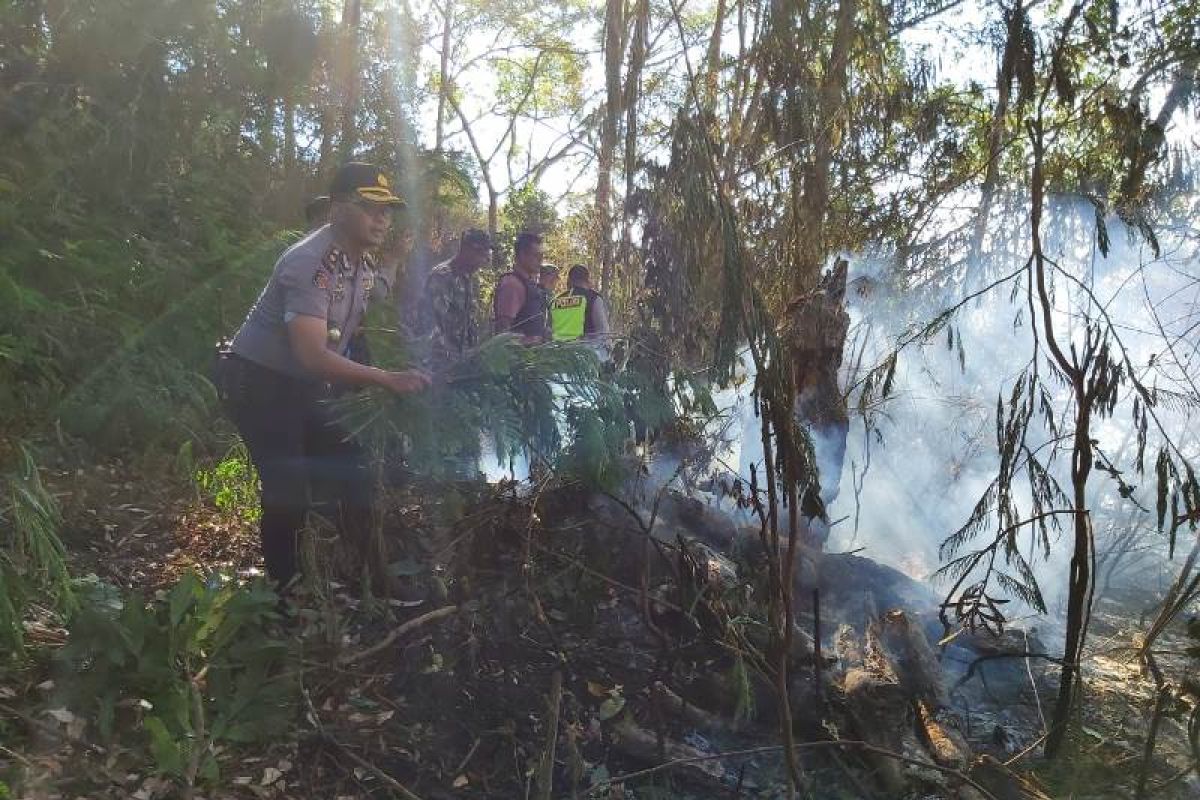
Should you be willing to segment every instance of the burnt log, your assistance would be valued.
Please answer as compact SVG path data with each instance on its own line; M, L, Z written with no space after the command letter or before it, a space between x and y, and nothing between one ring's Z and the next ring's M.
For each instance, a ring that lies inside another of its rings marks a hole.
M812 437L818 464L821 499L826 506L837 497L843 468L849 423L845 399L838 382L850 320L845 305L848 262L840 258L832 270L825 273L814 290L792 301L788 307L780 334L789 352L796 388L794 415L800 426L807 429ZM822 514L806 530L808 544L821 548L830 531Z
M719 759L712 759L710 754L691 746L666 737L661 740L652 732L641 727L626 717L611 728L611 741L614 748L627 757L642 763L653 765L672 763L671 771L681 777L707 787L711 790L727 788L730 782L725 767Z
M972 752L960 729L959 720L951 708L940 664L922 627L912 622L903 612L893 610L869 626L861 645L848 627L840 628L834 646L846 669L842 683L844 704L857 735L875 747L954 770L966 771L972 763ZM908 788L906 773L898 761L882 756L870 757L876 779L887 796L898 796ZM978 793L962 787L960 797L975 797ZM931 773L921 779L941 780L945 777Z

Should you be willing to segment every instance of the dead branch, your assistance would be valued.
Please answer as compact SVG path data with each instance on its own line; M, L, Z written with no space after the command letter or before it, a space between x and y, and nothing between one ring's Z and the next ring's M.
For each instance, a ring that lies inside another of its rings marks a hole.
M460 610L458 605L450 605L426 613L411 620L399 626L377 643L361 651L341 657L338 661L339 665L348 665L356 663L380 652L388 648L400 638L410 632L430 622L450 616L456 613Z

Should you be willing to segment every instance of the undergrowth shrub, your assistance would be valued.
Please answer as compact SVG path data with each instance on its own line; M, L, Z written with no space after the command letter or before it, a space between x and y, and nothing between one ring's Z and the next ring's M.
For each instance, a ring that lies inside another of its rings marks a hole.
M247 522L256 522L261 516L258 493L258 476L245 445L239 441L232 446L221 460L210 468L196 468L194 479L202 494L213 502L221 512L233 518Z
M21 653L24 640L24 623L29 606L35 598L49 611L71 612L76 605L62 543L58 534L61 523L59 504L42 482L32 453L26 446L18 445L16 467L0 480L0 617L0 653L13 658Z
M240 585L214 578L206 582L188 572L165 597L148 602L137 592L116 600L94 587L95 602L87 602L71 621L69 641L58 656L65 698L76 714L92 722L105 740L131 730L142 737L158 772L184 779L214 782L220 777L214 748L222 744L263 741L284 733L292 722L298 694L296 653L291 643L271 630L278 616L278 596L263 584ZM133 719L124 718L125 709L132 709Z

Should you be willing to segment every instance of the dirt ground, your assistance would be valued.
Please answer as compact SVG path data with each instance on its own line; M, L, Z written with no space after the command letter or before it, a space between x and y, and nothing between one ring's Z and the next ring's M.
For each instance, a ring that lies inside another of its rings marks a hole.
M280 741L221 751L221 783L193 798L512 798L536 796L551 719L558 718L552 797L780 797L783 776L769 692L735 682L736 661L664 604L647 610L644 590L606 575L605 557L588 542L545 524L554 508L532 509L508 487L436 491L409 486L389 497L385 525L402 575L430 598L418 606L363 595L342 546L329 536L316 536L318 559L329 566L322 586L300 588L280 629L297 643L302 665L302 704L293 733ZM116 461L87 471L46 476L63 506L74 572L151 595L170 586L187 570L252 578L260 570L254 522L216 509L176 478L150 485ZM17 798L163 798L181 796L175 784L155 774L133 728L114 741L101 742L82 720L53 708L53 653L66 637L48 618L30 627L31 638L44 646L24 670L0 676L0 759L26 776ZM1106 611L1097 618L1086 676L1087 698L1073 757L1053 766L1039 761L1035 749L1015 755L995 746L1043 797L1133 798L1154 698L1154 684L1127 656L1136 621ZM1191 764L1184 710L1175 708L1161 723L1145 797L1178 798L1200 796ZM817 753L803 759L811 798L875 797L869 764L849 751L839 756ZM666 684L728 722L710 728L658 712L656 687ZM749 755L624 779L672 756L663 743L680 743L695 755L750 750ZM911 797L948 797L933 780L917 779ZM636 731L653 732L661 752L637 753Z

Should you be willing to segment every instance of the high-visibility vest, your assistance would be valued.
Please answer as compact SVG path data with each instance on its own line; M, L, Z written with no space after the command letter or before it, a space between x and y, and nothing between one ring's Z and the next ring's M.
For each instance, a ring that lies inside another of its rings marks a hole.
M553 341L574 341L580 339L585 332L588 298L583 294L570 292L560 295L552 301L550 315Z

